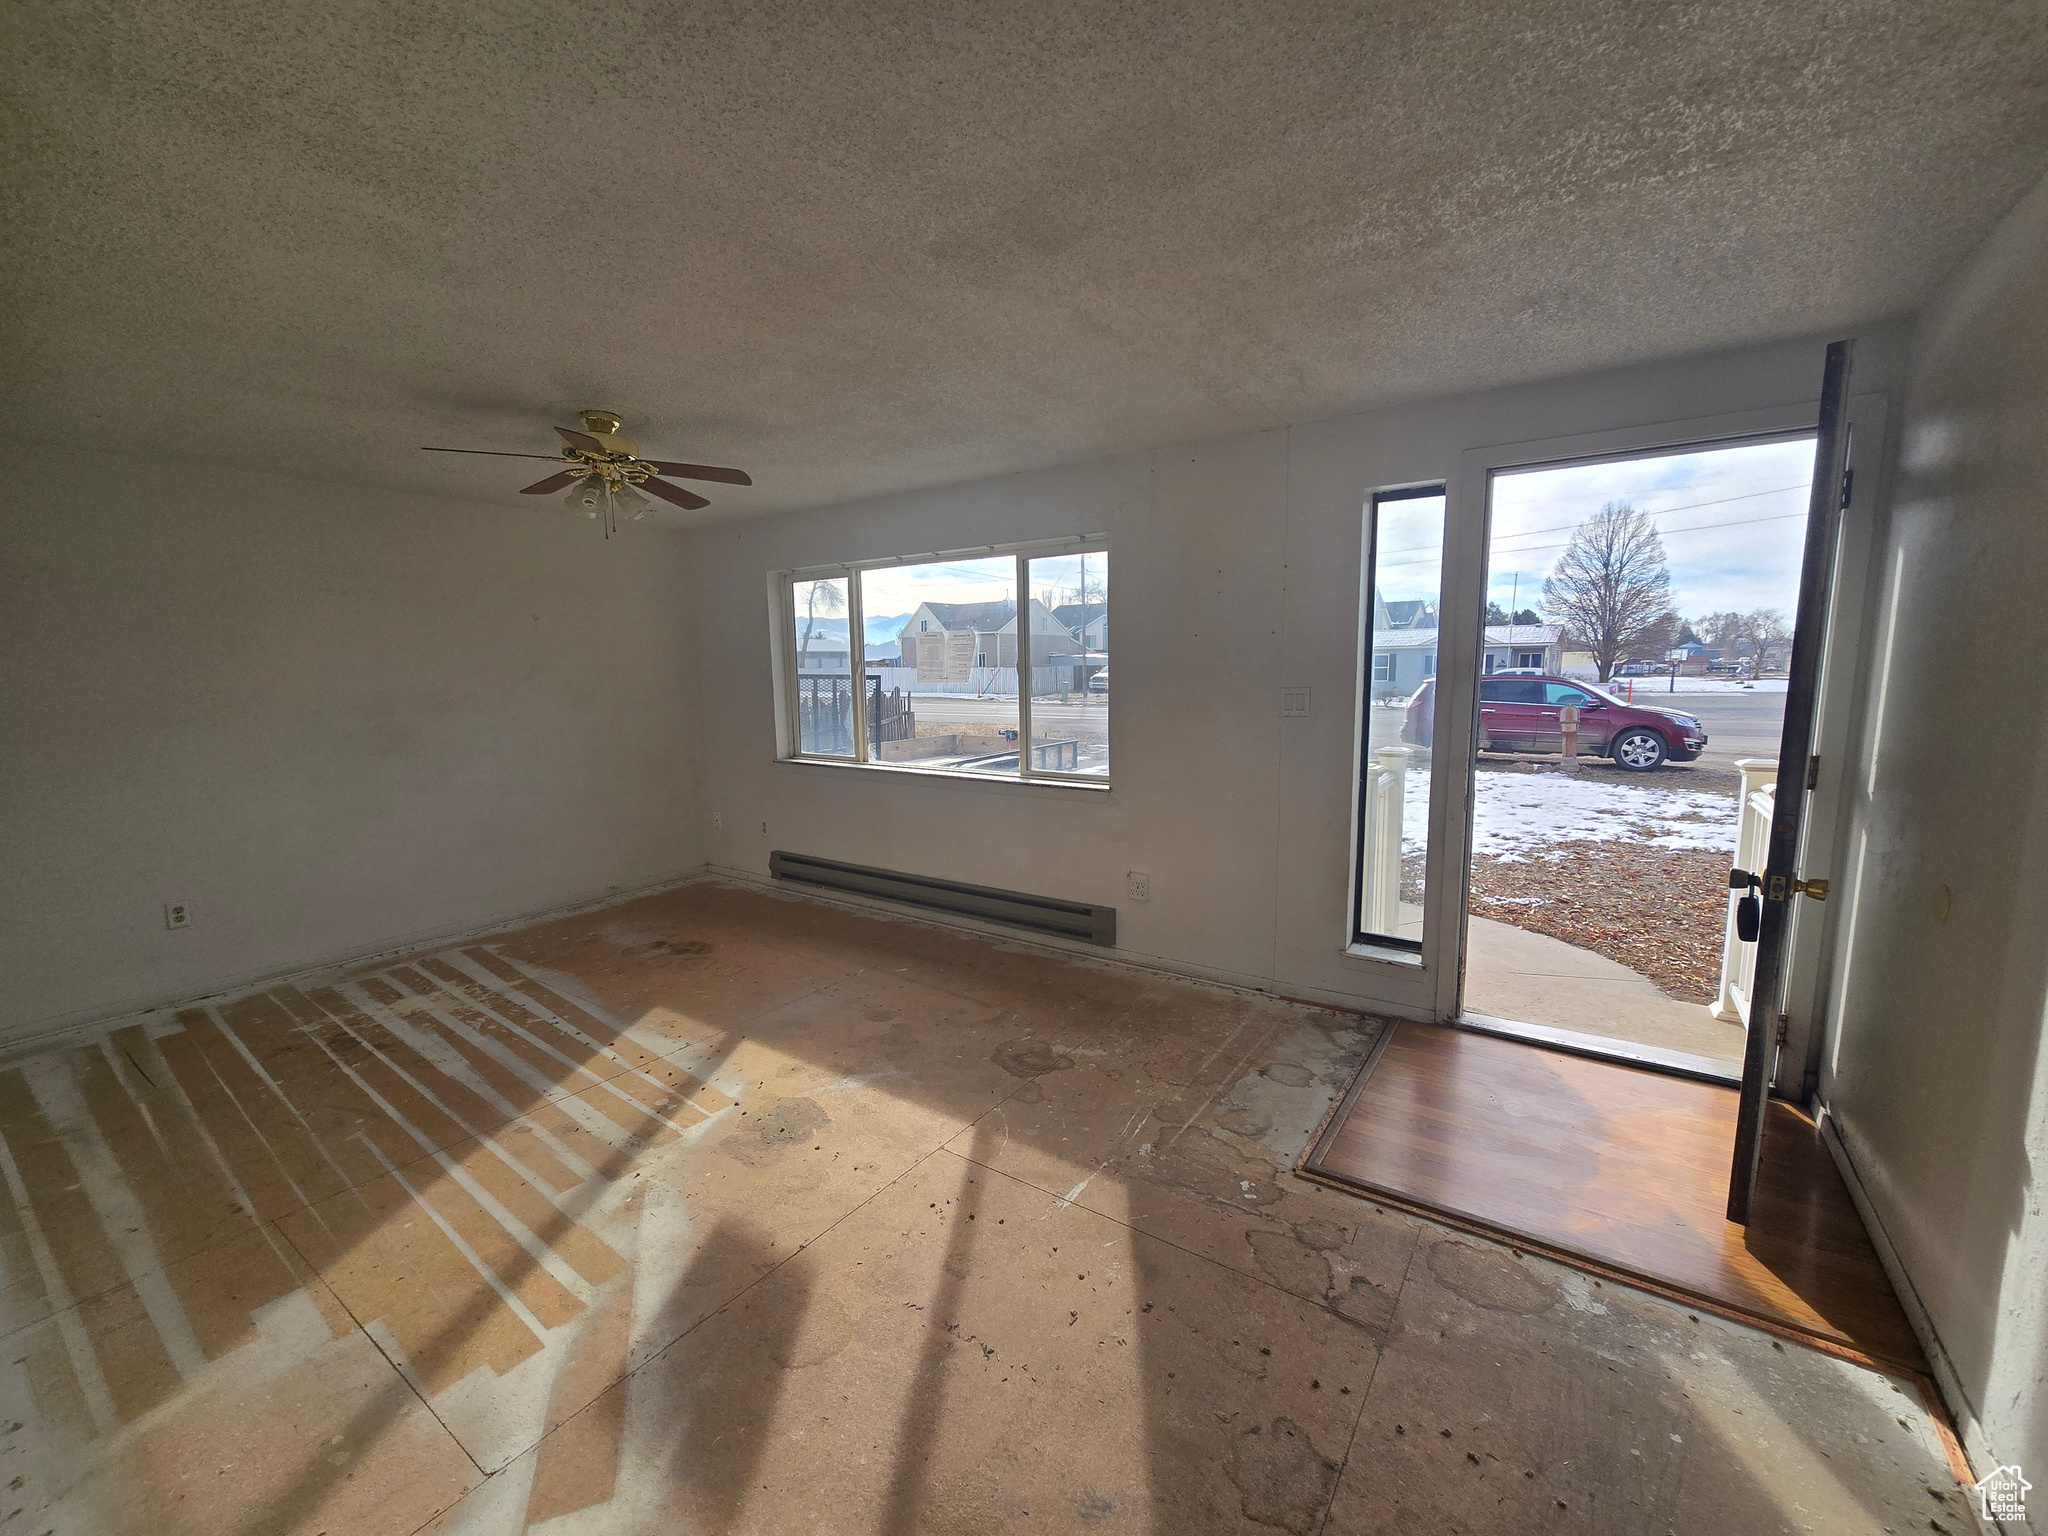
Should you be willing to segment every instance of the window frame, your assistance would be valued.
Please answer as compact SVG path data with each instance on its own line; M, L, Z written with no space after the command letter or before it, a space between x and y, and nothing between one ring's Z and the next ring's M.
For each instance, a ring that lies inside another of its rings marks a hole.
M1384 503L1441 497L1445 504L1444 550L1447 556L1451 540L1449 482L1439 479L1409 485L1384 487L1367 491L1364 501L1365 532L1361 576L1358 707L1352 789L1352 827L1344 954L1364 960L1410 967L1422 966L1431 910L1425 890L1423 937L1411 940L1395 934L1372 933L1363 927L1368 828L1367 805L1372 699L1377 657L1372 641L1378 574L1379 507ZM1432 700L1432 730L1442 718L1443 690L1437 689ZM1448 566L1439 565L1439 614ZM1432 765L1432 794L1436 788Z
M1031 768L1031 697L1023 681L1032 665L1032 637L1029 619L1029 564L1035 558L1110 552L1107 532L790 568L769 573L773 680L776 708L776 761L904 774L953 782L1042 785L1101 791L1112 789L1111 773L1093 774ZM1015 562L1018 694L1018 768L1013 772L967 772L876 761L869 756L864 615L860 577L864 572L969 559L989 559L1008 555ZM795 625L794 588L803 581L845 578L850 680L855 680L854 754L851 758L802 752L798 708L797 669L791 651Z

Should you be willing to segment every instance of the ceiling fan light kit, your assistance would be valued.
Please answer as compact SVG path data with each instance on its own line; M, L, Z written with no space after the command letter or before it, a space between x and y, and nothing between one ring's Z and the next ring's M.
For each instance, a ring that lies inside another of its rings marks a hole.
M559 455L520 454L486 450L431 448L423 450L544 459L570 466L522 489L522 494L550 495L567 488L565 503L593 519L602 518L606 538L616 530L622 511L629 520L640 520L651 506L649 494L690 511L708 506L710 501L685 488L667 484L663 476L750 486L753 480L745 472L723 467L639 458L637 445L619 432L623 418L607 410L584 410L579 413L582 431L557 426L564 448Z

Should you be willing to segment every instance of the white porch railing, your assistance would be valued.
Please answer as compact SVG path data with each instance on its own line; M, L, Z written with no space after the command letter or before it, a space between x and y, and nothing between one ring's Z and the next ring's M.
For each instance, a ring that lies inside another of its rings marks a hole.
M1363 933L1401 933L1400 891L1406 776L1413 756L1408 748L1380 748L1366 767L1364 793L1364 858L1359 925ZM1778 764L1772 759L1741 759L1735 765L1740 774L1740 812L1733 867L1760 872L1767 859L1770 829L1774 812ZM1730 889L1724 919L1724 940L1718 996L1710 1011L1718 1021L1747 1023L1755 965L1755 944L1740 940L1736 922L1737 903L1747 893Z
M1735 765L1741 775L1740 815L1733 867L1760 873L1767 861L1771 822L1774 812L1778 762L1767 759L1741 759ZM1728 894L1719 993L1711 1013L1722 1022L1747 1024L1750 1008L1750 993L1754 977L1756 944L1740 940L1736 922L1737 903L1748 893L1730 888Z
M1360 930L1365 933L1391 935L1400 933L1399 891L1401 878L1405 779L1411 755L1407 748L1397 746L1377 750L1365 770L1364 817L1364 857L1366 866L1361 884Z

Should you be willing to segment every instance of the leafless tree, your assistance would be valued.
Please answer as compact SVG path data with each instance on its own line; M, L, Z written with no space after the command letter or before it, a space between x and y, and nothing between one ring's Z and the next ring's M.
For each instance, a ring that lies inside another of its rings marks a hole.
M1592 654L1603 684L1627 661L1661 659L1679 623L1670 599L1670 578L1662 543L1650 518L1626 502L1609 502L1575 529L1568 546L1543 584L1543 607L1548 616Z
M1771 655L1785 646L1792 637L1792 627L1781 611L1766 608L1745 612L1727 611L1710 614L1699 620L1696 626L1706 643L1722 650L1724 660L1733 663L1747 656L1759 671L1768 665Z
M1107 564L1106 555L1081 555L1077 600L1084 605L1100 604L1106 601L1107 591Z
M1793 634L1792 626L1780 611L1773 609L1757 609L1745 616L1750 639L1755 647L1759 671L1767 667L1773 654L1790 644Z
M846 606L844 590L839 582L834 580L815 580L807 584L805 625L799 654L807 658L817 617L821 614L831 615L843 612Z
M1693 627L1707 646L1732 653L1743 640L1747 638L1743 614L1732 610L1706 614L1695 621ZM1724 659L1733 660L1732 654Z

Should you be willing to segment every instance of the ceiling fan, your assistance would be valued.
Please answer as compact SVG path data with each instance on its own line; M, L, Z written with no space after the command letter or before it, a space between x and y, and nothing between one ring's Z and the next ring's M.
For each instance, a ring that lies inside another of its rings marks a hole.
M584 431L556 427L564 442L564 451L557 455L522 454L491 450L427 448L422 451L461 453L539 459L569 464L569 468L522 488L522 495L549 495L567 488L567 504L594 519L602 517L607 538L617 527L622 510L634 521L644 516L650 505L646 492L690 511L709 506L708 499L657 478L664 476L751 486L751 477L740 469L638 458L636 443L618 432L623 420L613 411L585 410L578 413Z

